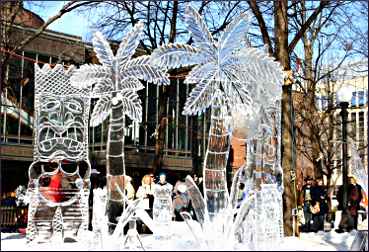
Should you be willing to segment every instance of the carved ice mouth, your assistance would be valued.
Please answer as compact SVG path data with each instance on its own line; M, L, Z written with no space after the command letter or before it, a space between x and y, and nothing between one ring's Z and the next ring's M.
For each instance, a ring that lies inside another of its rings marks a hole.
M66 152L78 153L83 151L84 147L83 140L83 129L78 125L72 125L63 131L59 128L48 125L40 129L39 136L39 147L41 151L45 152L49 152L58 147L61 151Z

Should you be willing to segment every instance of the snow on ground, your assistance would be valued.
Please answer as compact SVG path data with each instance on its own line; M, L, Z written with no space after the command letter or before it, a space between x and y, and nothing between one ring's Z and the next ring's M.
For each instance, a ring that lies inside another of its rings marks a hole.
M329 232L307 233L301 233L300 237L285 237L279 248L275 247L271 248L274 250L293 251L345 251L349 250L355 237L356 231L353 231L349 233L337 233L334 231ZM17 233L1 233L1 251L13 251L17 250L30 251L58 251L62 250L67 251L72 251L101 250L101 248L94 248L85 243L77 242L79 243L47 243L34 245L32 246L26 243L25 236ZM171 250L191 250L193 243L189 241L182 240L180 244L178 242L176 247L172 242L166 242L167 247L163 244L159 246L152 246L155 242L152 235L142 235L142 241L146 250L158 250L156 249L165 250L167 248ZM108 250L122 250L122 248L116 247L109 247ZM88 235L92 235L91 231ZM88 239L92 237L85 237Z

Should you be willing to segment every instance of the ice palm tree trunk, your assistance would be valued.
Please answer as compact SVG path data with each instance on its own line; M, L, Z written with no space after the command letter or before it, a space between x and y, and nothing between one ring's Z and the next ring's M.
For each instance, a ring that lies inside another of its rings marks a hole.
M123 193L124 191L124 179L125 175L124 152L124 145L125 117L122 100L120 100L116 105L112 104L112 109L109 121L108 137L106 157L107 162L106 166L107 172L107 187L108 195L107 210L109 221L113 223L117 223L116 218L121 215L124 208L123 200L116 187L117 184ZM114 230L114 225L109 225L110 233Z
M228 158L231 139L231 133L229 129L229 111L225 103L224 99L219 99L222 97L216 96L215 101L211 109L211 123L209 131L208 145L205 156L203 173L204 181L204 198L207 205L207 210L211 221L227 207L229 195L228 193L226 177L226 167Z

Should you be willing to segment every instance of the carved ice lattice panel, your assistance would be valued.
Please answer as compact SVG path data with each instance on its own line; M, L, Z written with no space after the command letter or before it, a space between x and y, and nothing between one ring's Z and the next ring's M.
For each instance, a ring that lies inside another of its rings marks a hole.
M272 249L280 243L283 236L283 215L282 196L278 189L277 184L261 184L261 190L256 192L256 204L254 228L255 232L254 243L254 248L259 249Z
M351 173L356 177L357 183L361 185L366 194L368 193L368 170L366 169L365 168L358 152L357 146L351 140L351 150L352 156L350 160L351 164Z
M35 142L34 149L34 160L40 160L44 161L69 159L68 160L88 160L88 122L90 98L88 89L78 89L71 86L69 79L74 70L73 66L64 71L64 65L57 65L53 68L46 64L41 69L35 63L35 114L36 130L34 138Z
M34 160L29 169L29 181L30 201L27 234L28 241L46 242L56 233L62 233L64 241L76 241L88 227L88 205L90 166L88 158L88 120L90 103L89 90L72 87L69 79L75 67L71 66L66 71L63 65L57 65L53 68L46 64L41 68L35 63L35 117L34 150Z

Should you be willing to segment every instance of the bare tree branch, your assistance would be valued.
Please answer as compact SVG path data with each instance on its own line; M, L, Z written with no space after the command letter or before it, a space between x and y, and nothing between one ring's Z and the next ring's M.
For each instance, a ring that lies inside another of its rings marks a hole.
M314 9L314 11L311 15L301 27L300 29L295 35L288 47L288 52L289 52L293 51L298 42L306 31L321 12L329 3L329 0L321 0L318 8Z
M61 8L57 14L49 18L36 32L25 39L13 48L11 52L13 53L19 50L22 50L26 45L39 36L46 30L48 26L58 19L62 17L65 13L71 12L73 10L85 5L89 4L93 2L99 2L97 1L85 1L81 2L77 0L72 0L66 4Z

